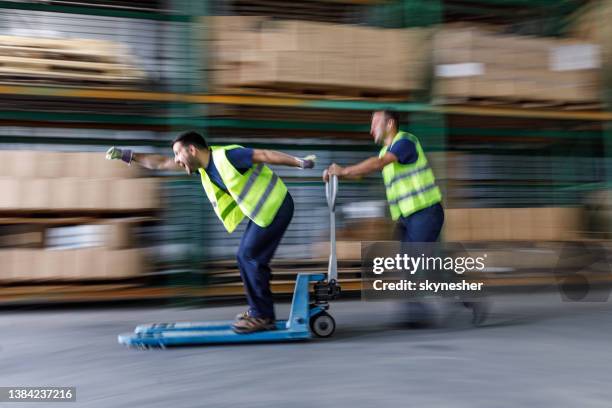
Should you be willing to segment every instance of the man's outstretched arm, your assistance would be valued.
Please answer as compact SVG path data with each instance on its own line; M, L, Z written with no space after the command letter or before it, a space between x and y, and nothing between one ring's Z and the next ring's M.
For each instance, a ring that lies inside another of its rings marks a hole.
M312 155L302 158L289 155L278 151L263 149L253 149L253 154L252 159L254 163L261 163L277 165L282 165L292 167L298 167L304 169L309 168L313 168L315 164L316 156Z
M396 156L392 153L387 152L383 157L371 157L361 162L351 166L343 167L333 163L328 169L324 171L323 178L327 182L330 175L336 175L342 178L359 178L366 175L383 169L387 165L398 160Z
M171 157L156 154L136 153L126 149L120 149L112 146L106 153L106 159L111 160L116 159L121 160L129 164L131 163L135 163L142 167L152 170L174 170L178 171L182 170L181 166L176 163Z

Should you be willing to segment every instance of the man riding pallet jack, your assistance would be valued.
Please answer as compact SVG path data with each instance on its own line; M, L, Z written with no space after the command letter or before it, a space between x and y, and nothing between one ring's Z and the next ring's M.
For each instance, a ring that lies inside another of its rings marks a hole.
M237 257L241 278L244 283L249 309L237 317L232 329L237 333L251 333L275 328L275 315L270 283L271 270L269 264L292 218L294 210L293 200L284 183L266 164L281 165L305 169L314 167L315 156L300 158L276 151L246 148L237 145L221 146L209 146L203 136L196 132L185 132L172 142L174 159L161 155L136 153L126 149L109 148L106 159L119 159L129 164L134 163L151 170L185 170L189 175L199 173L203 187L217 215L229 233L233 232L246 215L249 221L239 247Z
M358 178L377 171L382 171L383 179L386 189L386 195L392 219L396 222L396 234L402 242L434 242L438 240L444 221L444 211L441 204L442 195L435 182L435 178L419 140L413 135L399 129L399 115L390 109L373 112L370 131L375 143L382 146L377 157L371 157L355 165L343 167L333 163L323 172L323 178L326 182L332 174L340 178ZM411 301L407 306L410 314L408 324L413 325L427 325L425 309L424 305ZM485 302L464 302L465 306L473 309L473 323L479 325L486 319L487 309Z

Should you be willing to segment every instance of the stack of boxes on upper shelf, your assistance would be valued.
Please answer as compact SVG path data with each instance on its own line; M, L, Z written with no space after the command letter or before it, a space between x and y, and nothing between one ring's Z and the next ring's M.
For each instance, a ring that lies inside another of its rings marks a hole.
M375 94L408 93L425 87L424 75L428 61L428 46L431 29L385 29L351 25L285 20L271 20L261 17L239 16L217 16L207 18L212 58L213 85L216 91L223 91L229 88L247 87L292 91L298 93L305 91L314 92L357 95L369 92Z
M538 37L499 33L500 29L482 26L448 25L424 28L387 29L364 26L287 20L275 20L254 16L212 16L204 20L208 33L206 46L210 49L208 64L214 92L253 92L257 90L272 90L298 94L316 94L318 89L322 95L383 96L397 94L405 95L429 88L428 78L434 77L433 89L436 102L453 102L457 99L497 99L510 102L521 101L572 103L591 103L600 101L601 41L582 41L578 39Z
M149 219L147 215L160 206L157 179L145 178L136 168L127 166L123 163L106 161L102 153L68 153L33 151L0 151L0 189L4 192L0 197L0 282L14 282L56 280L98 280L138 277L146 270L143 249L138 246L135 232L139 224Z
M511 101L538 101L580 103L590 103L599 101L601 64L600 45L566 39L542 38L501 34L474 27L446 27L436 34L433 45L435 69L435 93L441 102L454 98L487 98Z

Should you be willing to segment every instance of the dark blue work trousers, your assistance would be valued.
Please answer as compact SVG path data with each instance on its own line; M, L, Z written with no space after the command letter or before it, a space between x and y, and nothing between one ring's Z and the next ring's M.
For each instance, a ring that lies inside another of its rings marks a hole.
M272 223L266 227L260 227L251 220L249 221L239 247L237 257L238 264L245 289L249 308L249 314L254 317L275 318L273 299L270 285L271 269L269 265L292 218L294 210L294 201L288 192Z
M444 212L442 204L438 203L416 212L406 217L401 217L397 220L395 235L397 239L403 242L437 242L444 222Z

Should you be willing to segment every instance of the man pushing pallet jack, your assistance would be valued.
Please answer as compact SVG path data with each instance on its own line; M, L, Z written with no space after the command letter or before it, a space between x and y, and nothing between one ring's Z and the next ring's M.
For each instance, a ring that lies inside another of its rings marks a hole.
M199 173L206 194L216 214L230 234L246 216L249 220L238 250L237 259L249 306L248 310L238 315L233 322L184 323L156 324L139 326L133 335L120 336L120 342L130 345L157 345L222 342L269 341L310 337L310 330L320 337L331 336L335 327L335 322L326 312L328 300L335 299L340 290L336 283L335 247L331 252L329 274L303 274L298 277L289 321L276 321L270 283L270 262L293 216L294 206L292 198L284 183L266 164L281 165L305 169L314 167L315 157L298 158L278 151L246 148L238 145L220 146L209 146L203 136L195 132L186 132L175 139L172 144L174 159L162 155L136 153L126 149L122 150L114 147L108 150L106 159L119 159L129 164L134 163L151 170L185 170L189 175ZM328 183L326 191L333 221L337 183ZM315 282L314 304L310 304L309 294L309 282ZM336 230L332 223L332 233Z
M370 132L376 144L382 145L378 155L351 166L343 167L333 163L323 173L324 182L334 176L341 178L358 178L381 170L386 191L386 195L392 219L396 222L396 235L398 240L404 243L416 243L437 242L444 222L444 211L442 205L442 196L424 151L417 137L399 129L400 122L398 113L389 109L373 112ZM407 316L403 318L409 326L424 326L430 324L430 315L424 302L406 302ZM466 301L459 303L473 310L473 324L478 325L483 323L488 313L488 303L483 301L477 302Z

